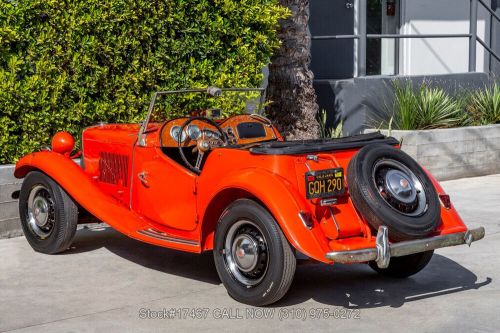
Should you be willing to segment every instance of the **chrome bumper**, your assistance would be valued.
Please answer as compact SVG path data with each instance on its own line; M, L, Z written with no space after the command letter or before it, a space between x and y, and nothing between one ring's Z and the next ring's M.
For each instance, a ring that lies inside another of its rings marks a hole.
M439 236L416 240L399 242L397 243L389 244L388 231L387 226L381 226L378 230L376 238L376 247L357 250L330 252L325 255L327 259L331 260L337 263L358 263L371 261L375 261L379 268L387 268L391 257L398 257L427 251L445 247L466 244L470 246L472 242L477 241L485 237L485 229L481 227L463 232Z

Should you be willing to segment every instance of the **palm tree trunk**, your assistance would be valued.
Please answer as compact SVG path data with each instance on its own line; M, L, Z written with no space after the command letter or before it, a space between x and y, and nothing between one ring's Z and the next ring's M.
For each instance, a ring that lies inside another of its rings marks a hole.
M309 0L280 0L281 5L290 9L292 16L282 21L278 30L278 36L282 42L280 49L273 55L269 69L269 75L267 91L267 100L271 102L267 109L268 116L274 120L280 131L287 139L310 139L319 137L319 125L317 120L318 108L316 101L316 96L313 86L313 73L309 70L310 58L310 47L311 41L308 27L309 13Z

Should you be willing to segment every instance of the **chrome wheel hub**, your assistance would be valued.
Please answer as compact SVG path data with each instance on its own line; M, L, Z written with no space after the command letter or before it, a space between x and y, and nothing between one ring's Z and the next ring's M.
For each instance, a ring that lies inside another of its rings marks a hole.
M410 203L415 201L417 193L413 183L409 176L398 170L391 169L386 172L385 181L387 190L398 200L406 203Z
M249 288L256 285L261 282L264 277L268 267L269 262L267 250L267 243L261 231L257 225L251 221L241 220L233 224L229 229L226 236L223 252L225 262L229 271L235 280Z
M253 270L256 266L258 262L258 248L257 244L254 239L245 234L243 234L236 237L234 241L232 250L236 265L241 271L245 272L249 272Z
M46 225L48 221L48 216L49 204L45 198L40 196L37 196L33 201L33 206L32 213L35 220L36 225L40 227L42 227Z
M51 233L53 229L55 221L54 203L48 189L42 185L36 185L31 190L28 199L27 215L29 227L33 233L41 239L47 238Z
M372 176L378 191L384 200L388 203L390 207L402 214L409 216L419 216L426 212L427 208L427 197L421 181L406 165L398 161L390 159L381 159L374 164Z

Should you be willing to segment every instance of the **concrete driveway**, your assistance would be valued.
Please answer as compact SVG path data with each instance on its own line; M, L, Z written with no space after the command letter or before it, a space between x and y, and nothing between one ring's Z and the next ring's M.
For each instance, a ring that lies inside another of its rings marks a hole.
M470 228L485 225L487 237L471 247L463 246L437 250L428 268L406 281L380 277L364 265L343 266L303 265L297 268L296 276L288 295L274 307L264 310L245 306L234 301L227 295L217 276L210 253L201 256L182 253L152 246L129 239L108 228L84 229L78 231L72 249L66 253L52 256L35 253L29 246L24 237L0 240L0 331L88 332L191 331L301 331L404 332L408 331L444 332L497 331L500 326L500 175L443 182L445 188ZM261 319L249 319L253 316Z

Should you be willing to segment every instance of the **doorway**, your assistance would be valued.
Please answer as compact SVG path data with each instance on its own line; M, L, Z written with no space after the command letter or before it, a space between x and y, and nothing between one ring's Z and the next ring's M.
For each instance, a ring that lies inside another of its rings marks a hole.
M310 67L314 74L316 80L329 79L341 79L352 78L354 75L354 39L329 39L327 40L312 40L311 49L311 63ZM309 28L312 36L354 35L354 19L355 7L354 0L310 0L310 11Z
M371 38L367 40L367 54L366 75L396 75L398 72L398 58L399 40L392 38ZM367 0L367 34L398 34L400 23L400 1L396 0Z

